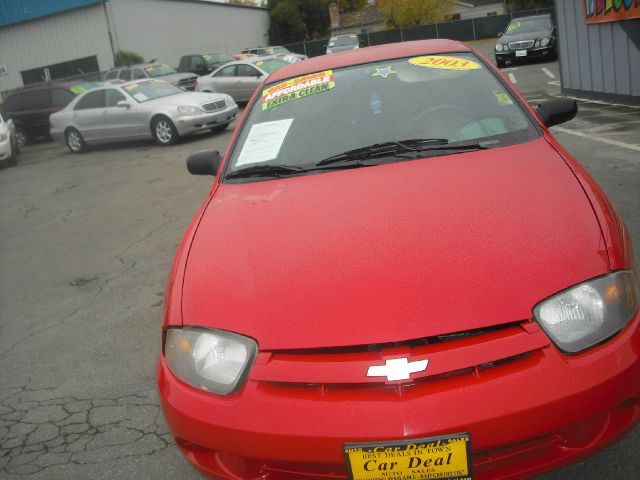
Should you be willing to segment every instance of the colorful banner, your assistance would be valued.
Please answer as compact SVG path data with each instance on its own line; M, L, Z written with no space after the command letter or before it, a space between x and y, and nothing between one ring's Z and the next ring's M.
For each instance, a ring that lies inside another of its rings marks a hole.
M618 21L636 18L640 18L640 0L582 0L584 7L586 24L591 24Z

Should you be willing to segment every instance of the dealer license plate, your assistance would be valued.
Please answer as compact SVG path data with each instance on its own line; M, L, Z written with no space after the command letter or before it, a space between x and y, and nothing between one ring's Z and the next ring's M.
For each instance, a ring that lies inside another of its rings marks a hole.
M515 56L518 57L522 57L527 56L527 50L516 50L515 52Z
M448 435L426 438L397 441L345 444L343 450L351 480L420 480L424 479L457 480L472 480L472 462L470 433L457 433Z

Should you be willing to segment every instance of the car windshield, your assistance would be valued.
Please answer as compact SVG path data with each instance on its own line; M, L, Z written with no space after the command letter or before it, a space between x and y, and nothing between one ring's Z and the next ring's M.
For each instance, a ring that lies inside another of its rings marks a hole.
M478 148L492 148L524 142L537 137L539 132L512 95L486 65L470 52L444 55L430 55L357 65L314 73L267 85L252 106L230 158L227 173L249 166L275 165L307 169L335 156L348 158L354 150L358 150L358 158L365 156L371 146L399 145L426 145L433 141L447 149L438 154L452 153L455 147L473 143ZM411 150L424 156L422 147ZM410 160L408 156L391 161Z
M288 54L292 53L289 50L284 47L280 46L276 46L274 47L269 47L265 48L266 53L270 55L275 55Z
M268 73L272 73L283 66L288 65L288 62L285 61L278 58L274 58L272 59L260 60L255 62L255 65L259 67L263 70Z
M357 35L353 34L354 35L339 36L335 37L331 37L329 43L329 47L340 46L345 46L357 44L359 43Z
M148 101L185 92L183 90L163 81L157 80L152 81L146 81L125 85L123 87L126 92L139 103L143 103Z
M528 33L537 32L550 29L551 27L550 22L548 18L533 18L531 19L517 19L512 21L508 26L506 32L508 34L513 34Z
M222 53L212 53L210 54L204 54L203 56L206 62L210 65L220 63L225 63L230 62L236 60L228 54Z
M176 70L169 66L164 64L162 65L156 65L145 67L144 70L149 76L153 78L167 75L171 74L176 73Z

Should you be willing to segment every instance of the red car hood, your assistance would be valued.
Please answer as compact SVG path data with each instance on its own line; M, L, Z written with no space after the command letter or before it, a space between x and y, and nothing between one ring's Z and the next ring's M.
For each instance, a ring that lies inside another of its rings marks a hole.
M221 184L205 212L194 239L187 263L183 293L183 323L231 330L255 338L263 350L358 345L420 338L531 318L534 304L571 284L608 272L608 260L600 229L589 202L573 174L556 151L542 138L522 145L363 168L245 184Z

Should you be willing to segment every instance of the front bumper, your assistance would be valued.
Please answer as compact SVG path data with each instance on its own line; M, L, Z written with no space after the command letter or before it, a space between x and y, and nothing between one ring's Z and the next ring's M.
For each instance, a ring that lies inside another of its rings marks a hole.
M494 54L497 59L508 61L521 61L534 58L552 57L555 51L555 45L548 45L545 47L533 47L528 49L501 51L499 52L494 50ZM527 54L523 56L517 56L515 51L523 51Z
M237 115L238 109L238 105L232 105L216 112L190 116L180 116L174 119L174 123L180 135L186 135L211 129L222 124L229 123L235 119Z
M162 356L158 369L158 386L165 417L178 444L189 460L200 470L213 478L274 480L279 479L348 478L341 448L346 443L427 437L458 432L471 432L475 479L526 478L576 461L609 445L631 429L640 418L640 312L621 333L602 345L575 356L564 356L550 343L530 355L474 374L436 377L410 386L401 396L388 395L388 390L370 396L359 389L345 389L320 395L310 388L287 388L255 380L254 369L241 393L225 397L211 395L188 386L171 375Z

